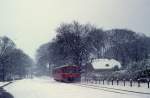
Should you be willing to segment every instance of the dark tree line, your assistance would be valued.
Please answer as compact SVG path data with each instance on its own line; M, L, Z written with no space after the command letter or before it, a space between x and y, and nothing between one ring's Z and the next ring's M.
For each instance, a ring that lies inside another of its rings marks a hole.
M105 53L105 57L108 58L113 58L121 62L122 66L122 67L126 68L129 63L143 61L141 60L149 59L150 49L150 38L144 35L141 35L129 30L120 29L116 29L114 30L108 31L109 35L107 36L111 37L109 39L110 46L106 52Z
M0 37L0 80L4 81L7 80L17 77L24 77L27 73L28 75L29 69L29 67L30 69L32 64L33 66L33 62L31 58L21 50L17 48L16 47L15 43L10 39L8 37L4 36L5 37Z
M37 68L35 69L37 73L41 74L45 73L44 74L48 73L49 70L47 66L48 65L50 61L48 60L50 60L49 56L50 58L49 52L52 50L48 50L50 43L46 43L46 44L41 45L37 51L36 60L38 61L36 62Z
M144 35L139 34L133 31L124 29L117 29L109 30L105 31L89 24L84 25L77 22L73 22L69 24L62 24L58 27L56 31L57 35L56 36L52 41L42 45L38 50L37 53L37 63L39 68L43 68L47 69L49 67L45 65L53 66L71 65L84 66L92 60L90 59L96 58L94 59L101 58L115 59L117 60L122 64L122 68L126 68L133 62L139 62L149 58L150 50L150 37L148 37Z

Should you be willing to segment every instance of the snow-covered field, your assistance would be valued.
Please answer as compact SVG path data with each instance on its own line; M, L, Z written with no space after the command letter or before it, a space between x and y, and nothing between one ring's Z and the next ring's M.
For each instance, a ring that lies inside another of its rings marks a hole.
M25 79L16 81L13 83L5 87L4 89L10 93L15 97L13 98L150 98L150 95L142 94L123 93L119 93L111 92L100 89L96 89L79 86L78 86L75 84L71 83L67 84L68 83L63 83L57 82L51 79L45 78L35 78L33 79Z

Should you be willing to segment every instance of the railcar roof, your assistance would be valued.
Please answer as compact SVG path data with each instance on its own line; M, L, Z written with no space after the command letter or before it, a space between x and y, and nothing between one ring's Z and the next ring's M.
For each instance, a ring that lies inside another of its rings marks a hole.
M71 67L79 67L76 65L62 65L64 66L55 67L55 69L60 68Z

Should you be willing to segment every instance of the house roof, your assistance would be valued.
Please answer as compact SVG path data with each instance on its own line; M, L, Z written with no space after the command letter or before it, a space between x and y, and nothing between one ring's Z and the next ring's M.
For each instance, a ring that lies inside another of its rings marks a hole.
M92 65L94 69L111 69L116 66L118 66L120 69L121 65L120 62L116 60L112 59L95 59L92 61Z

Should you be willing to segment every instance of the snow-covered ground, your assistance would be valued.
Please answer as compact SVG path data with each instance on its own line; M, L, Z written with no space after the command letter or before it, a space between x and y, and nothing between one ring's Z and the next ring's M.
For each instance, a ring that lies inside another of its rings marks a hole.
M13 83L5 87L4 89L10 93L15 97L13 98L121 98L150 98L150 95L139 94L125 93L119 93L111 92L100 89L96 89L79 86L76 85L72 83L66 84L68 83L63 83L57 82L51 79L45 78L35 78L33 79L25 79L16 81Z
M142 87L134 86L131 87L128 85L129 86L125 85L127 86L119 85L120 86L115 85L111 85L111 82L108 86L108 84L103 85L103 84L89 83L82 83L82 85L91 86L99 88L109 89L115 91L122 91L120 92L124 91L123 92L131 93L135 93L139 94L137 93L144 94L148 94L150 97L150 88L146 88L146 85L142 85Z

